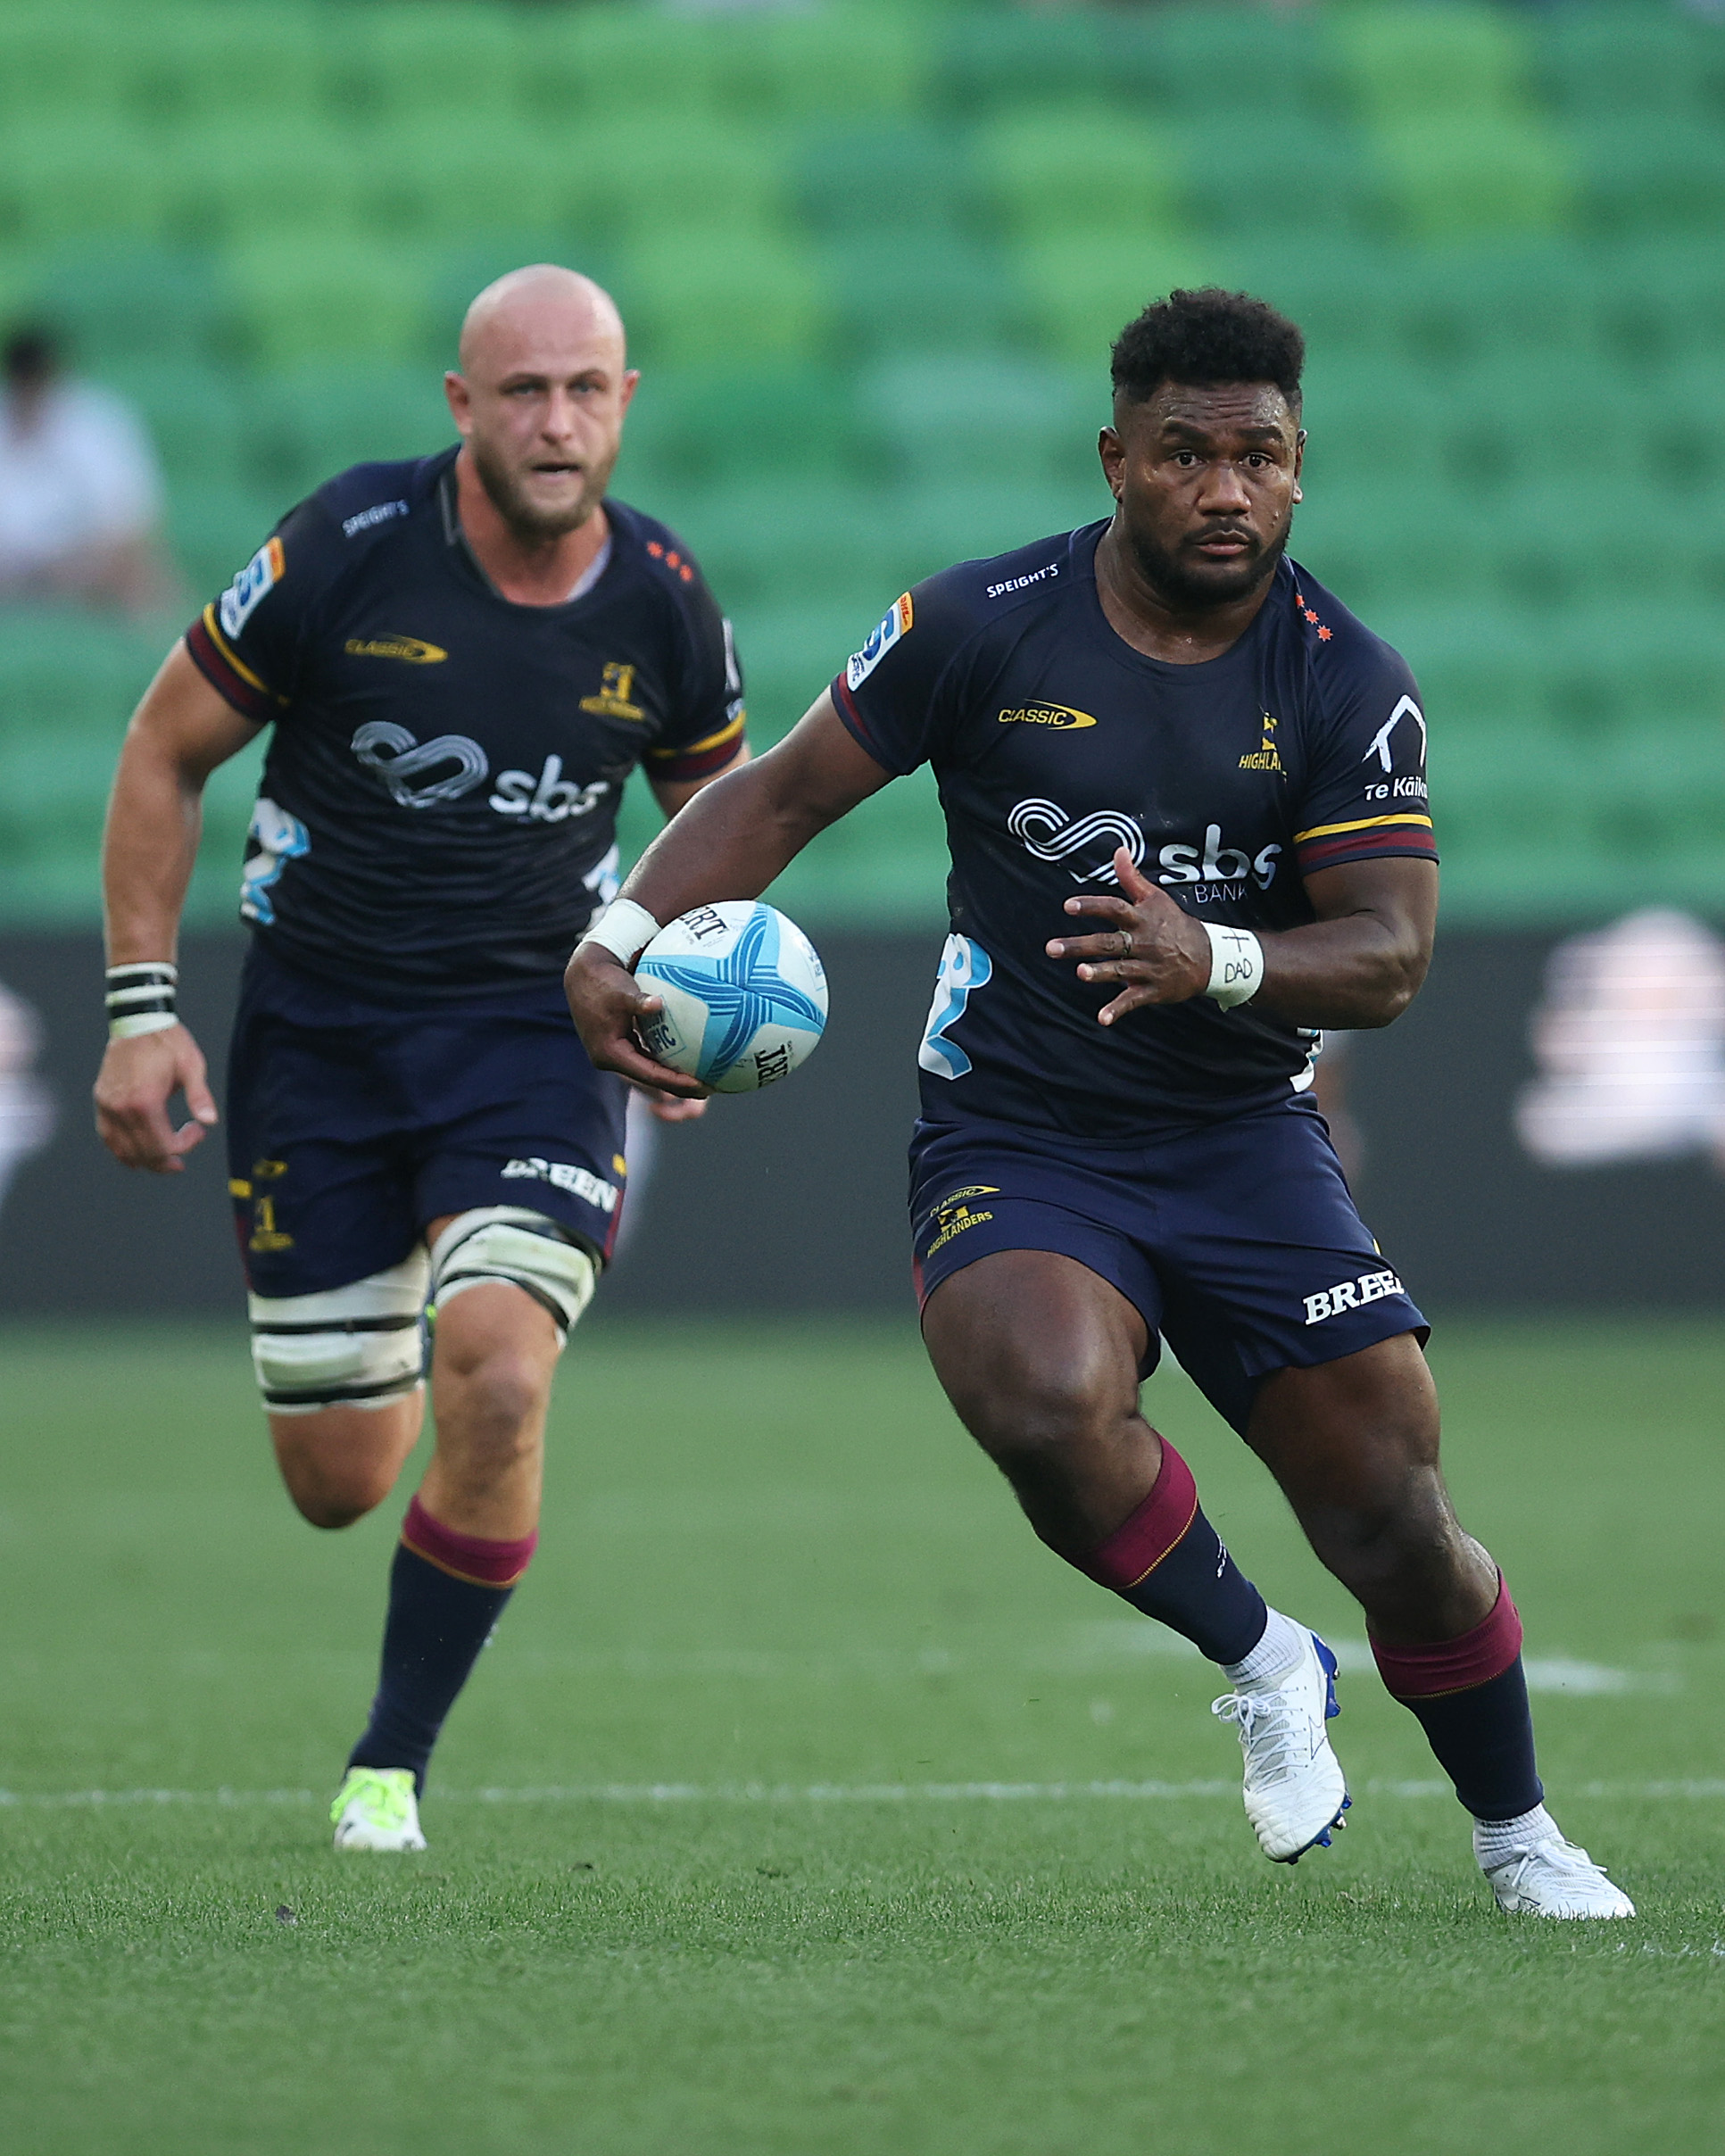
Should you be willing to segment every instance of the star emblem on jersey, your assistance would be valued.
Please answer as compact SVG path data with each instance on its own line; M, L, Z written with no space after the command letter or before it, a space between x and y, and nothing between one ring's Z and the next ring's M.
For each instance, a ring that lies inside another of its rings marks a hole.
M1285 775L1274 739L1277 725L1277 719L1266 711L1261 715L1263 733L1259 749L1240 756L1239 769L1265 771Z
M702 1068L721 1073L734 1063L758 1032L768 1024L804 1024L817 1035L825 1025L825 1012L808 996L786 981L778 970L779 943L777 925L765 910L745 924L730 952L718 959L685 966L668 956L656 961L656 974L703 1002L709 1014L701 1057Z

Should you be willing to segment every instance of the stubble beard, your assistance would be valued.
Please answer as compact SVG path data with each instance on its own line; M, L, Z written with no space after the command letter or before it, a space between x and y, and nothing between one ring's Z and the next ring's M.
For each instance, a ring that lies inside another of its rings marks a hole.
M1167 551L1143 535L1127 531L1127 541L1138 568L1147 584L1166 601L1183 611L1198 612L1238 603L1262 589L1273 575L1288 543L1289 529L1285 525L1281 532L1252 557L1224 568L1218 564L1205 573L1196 573L1178 553Z
M532 500L512 472L493 458L489 449L475 440L469 443L474 469L489 500L516 539L527 547L552 543L588 522L601 503L615 458L600 467L589 466L584 470L580 495L568 508L549 512Z

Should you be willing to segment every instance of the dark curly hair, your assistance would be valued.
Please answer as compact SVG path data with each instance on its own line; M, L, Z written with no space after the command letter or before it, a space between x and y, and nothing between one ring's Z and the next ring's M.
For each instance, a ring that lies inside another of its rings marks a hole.
M1135 403L1148 400L1165 381L1204 386L1234 382L1274 382L1293 409L1298 410L1305 343L1298 328L1261 299L1212 286L1196 290L1177 289L1150 305L1124 328L1112 348L1112 381L1115 391Z

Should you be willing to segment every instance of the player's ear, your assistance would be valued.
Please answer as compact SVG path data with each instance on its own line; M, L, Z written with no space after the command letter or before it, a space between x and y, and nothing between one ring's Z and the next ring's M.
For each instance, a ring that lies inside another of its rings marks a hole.
M623 375L620 392L619 410L626 412L640 381L639 369L628 369Z
M447 370L444 378L444 386L449 408L459 431L464 438L471 432L472 423L470 390L463 376L457 370Z
M1099 429L1098 443L1099 454L1106 479L1115 500L1120 500L1123 489L1122 472L1125 452L1119 434L1111 424Z

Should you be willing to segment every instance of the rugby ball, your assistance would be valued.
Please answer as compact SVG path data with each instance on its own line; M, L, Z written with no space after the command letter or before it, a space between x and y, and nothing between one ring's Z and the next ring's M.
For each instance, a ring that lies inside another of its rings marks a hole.
M672 921L645 947L634 968L638 983L662 999L663 1009L640 1021L641 1039L651 1057L721 1092L744 1092L777 1082L803 1062L821 1038L829 1008L823 964L809 940L784 915L761 901L734 900L699 908Z

